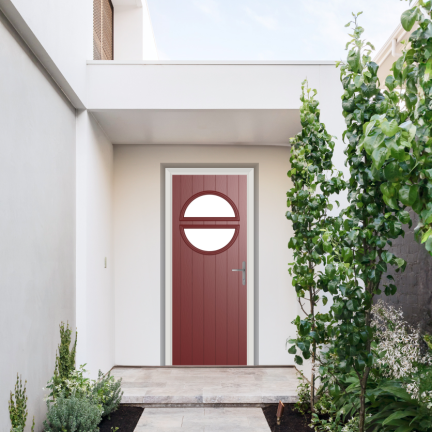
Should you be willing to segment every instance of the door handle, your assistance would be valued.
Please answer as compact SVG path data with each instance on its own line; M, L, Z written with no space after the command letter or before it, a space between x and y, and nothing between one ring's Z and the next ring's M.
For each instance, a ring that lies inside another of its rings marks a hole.
M244 261L242 264L242 269L232 269L233 272L241 271L242 273L242 285L245 285L246 283L246 264Z

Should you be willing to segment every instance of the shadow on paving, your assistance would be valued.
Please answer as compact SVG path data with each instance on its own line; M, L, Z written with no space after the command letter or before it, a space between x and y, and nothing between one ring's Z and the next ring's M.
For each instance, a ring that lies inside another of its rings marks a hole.
M303 416L294 410L294 404L286 404L280 427L277 425L276 420L277 404L272 404L262 409L265 416L271 431L274 432L314 432L309 426L311 418L308 415L307 417Z
M100 432L112 432L118 427L120 432L133 432L144 410L143 408L130 406L124 406L120 405L118 409L113 413L111 413L110 418L106 417L103 419L99 426Z

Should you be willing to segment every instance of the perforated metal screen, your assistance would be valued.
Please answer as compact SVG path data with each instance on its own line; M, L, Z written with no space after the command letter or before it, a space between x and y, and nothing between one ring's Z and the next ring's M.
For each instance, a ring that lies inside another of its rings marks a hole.
M114 60L113 51L113 6L111 0L93 0L93 60Z

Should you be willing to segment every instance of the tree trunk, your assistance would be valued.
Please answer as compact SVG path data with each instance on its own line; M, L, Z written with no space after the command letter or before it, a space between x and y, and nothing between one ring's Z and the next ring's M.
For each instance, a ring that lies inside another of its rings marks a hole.
M365 409L366 411L365 402L365 392L366 390L362 382L361 389L360 402L359 421L359 432L364 432L365 430Z
M315 391L315 363L316 347L316 343L314 340L312 343L311 367L311 376L310 395L310 399L311 413L315 412L314 411ZM312 286L309 290L310 300L310 307L312 319L312 323L311 330L315 332L315 321L314 298L314 291ZM309 262L309 268L313 268L312 262Z
M312 364L311 378L310 397L310 402L311 410L312 414L314 411L315 391L315 353L312 354L312 359L311 366Z

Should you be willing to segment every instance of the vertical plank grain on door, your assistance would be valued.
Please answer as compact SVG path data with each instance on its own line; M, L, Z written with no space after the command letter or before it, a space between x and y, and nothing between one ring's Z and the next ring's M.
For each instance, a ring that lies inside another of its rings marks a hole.
M199 253L192 253L193 261L192 296L192 333L193 344L192 361L192 365L200 365L204 364L204 282L204 255ZM194 195L204 190L204 176L194 175L192 181L192 194ZM192 225L202 225L202 222L196 221Z
M246 258L247 227L246 222L246 177L232 176L173 176L173 195L173 364L184 365L238 365L247 364L246 347L246 286L242 286L242 272L233 273L232 269L241 267ZM198 192L215 190L229 197L240 212L240 221L200 220L180 222L181 210L184 204ZM181 236L181 226L187 224L198 226L210 225L222 227L239 225L239 236L229 248L215 254L208 254L190 247Z
M228 280L227 303L227 322L228 330L227 349L228 355L227 359L228 365L239 365L239 291L242 284L242 272L232 272L232 269L241 269L241 264L239 254L239 239L227 250L228 260ZM239 200L239 176L228 175L227 194L238 208ZM241 225L240 231L243 229Z
M178 236L179 224L179 219L176 215L180 214L181 208L181 176L173 175L172 180L172 204L173 208L172 225L172 240L173 244L172 255L172 267L173 271L172 290L172 333L173 337L172 350L173 348L172 362L174 365L181 364L181 310L179 306L181 303L181 280L179 276L181 275L181 239L179 234Z
M246 261L246 266L248 265L247 256L247 175L239 175L239 201L238 206L241 222L241 228L238 241L239 247L239 262ZM246 278L246 286L240 285L239 290L239 364L247 364L247 291L248 281Z
M215 295L216 299L215 309L216 317L216 365L227 365L227 341L228 333L227 310L227 295L228 269L227 254L221 254L215 255L216 266L215 271L216 291ZM227 176L216 176L216 191L227 194Z
M193 275L193 251L187 246L185 242L181 241L181 250L180 254L181 258L181 302L180 306L181 312L181 365L193 365ZM192 176L181 176L181 203L182 207L192 194L193 182ZM179 214L175 216L179 219Z
M204 365L216 365L216 255L204 255L204 336ZM216 176L212 175L204 175L204 190L209 191L216 191ZM215 225L215 222L211 221L206 221L204 225Z

